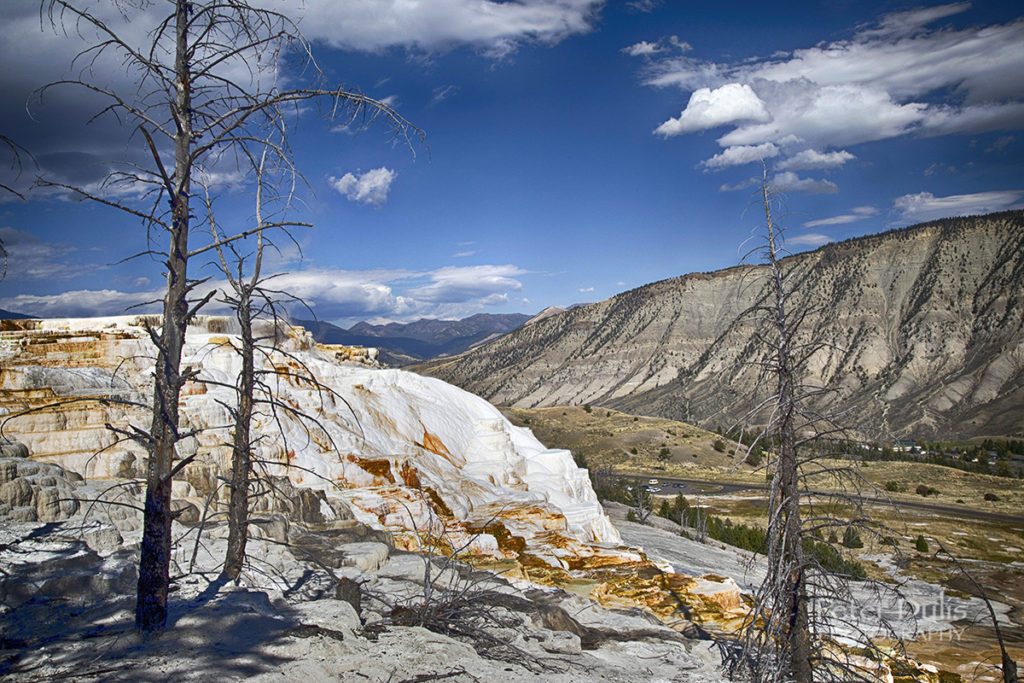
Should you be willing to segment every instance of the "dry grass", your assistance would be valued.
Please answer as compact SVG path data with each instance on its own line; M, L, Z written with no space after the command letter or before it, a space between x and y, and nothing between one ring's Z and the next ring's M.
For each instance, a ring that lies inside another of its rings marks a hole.
M584 458L591 470L609 469L618 473L756 483L763 480L749 465L736 463L739 458L730 455L736 444L725 439L726 452L719 452L713 447L720 435L686 423L662 418L632 415L601 407L593 407L589 413L581 406L557 406L537 409L504 408L503 412L514 424L529 427L542 442L552 447L565 448ZM663 448L669 449L669 459L660 461L658 455Z

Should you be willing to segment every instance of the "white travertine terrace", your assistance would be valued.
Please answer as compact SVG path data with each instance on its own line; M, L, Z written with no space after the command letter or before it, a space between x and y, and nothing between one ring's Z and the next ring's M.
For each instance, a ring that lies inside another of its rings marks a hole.
M513 426L487 401L442 381L399 370L382 370L338 361L319 351L307 331L290 327L275 352L257 358L263 370L284 369L292 375L262 376L283 407L273 412L264 405L256 421L256 456L272 463L271 473L346 500L358 520L395 531L424 531L434 522L423 489L433 490L463 528L455 531L478 551L499 556L505 553L491 534L470 535L465 529L500 521L512 535L530 540L555 534L560 542L537 541L539 555L551 564L568 566L557 558L608 552L622 541L598 503L585 471L578 468L567 450L545 448L528 429ZM96 397L149 403L154 352L140 316L43 320L20 324L0 333L0 411L10 414L55 400ZM185 386L181 405L186 427L200 432L178 445L181 457L198 451L195 473L175 484L176 496L198 498L229 461L230 413L240 362L228 318L200 317L189 333L182 365L200 368L199 379ZM149 426L145 409L87 400L9 420L3 433L27 444L34 458L56 462L91 479L142 472L141 448L130 443L118 443L104 424ZM328 389L318 391L309 376Z

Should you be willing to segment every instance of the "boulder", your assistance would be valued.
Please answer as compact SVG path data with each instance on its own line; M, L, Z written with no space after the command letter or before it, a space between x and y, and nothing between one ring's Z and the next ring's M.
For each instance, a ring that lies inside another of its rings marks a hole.
M0 500L13 508L29 506L32 503L33 495L32 487L26 479L21 477L17 477L0 485Z
M4 438L0 438L0 457L9 458L29 458L29 451L27 446L20 442L14 441Z

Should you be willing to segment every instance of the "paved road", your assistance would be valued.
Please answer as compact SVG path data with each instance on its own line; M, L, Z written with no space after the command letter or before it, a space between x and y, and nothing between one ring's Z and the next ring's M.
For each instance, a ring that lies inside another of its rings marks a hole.
M716 481L659 477L648 475L627 475L623 477L644 484L656 478L661 489L656 495L674 495L679 492L687 496L702 495L712 496L747 491L764 491L766 487L762 485L729 483ZM923 502L899 500L894 502L897 507L941 513L947 515L965 517L1024 525L1024 517L1002 513L990 512ZM891 502L881 496L867 499L872 503L887 505Z

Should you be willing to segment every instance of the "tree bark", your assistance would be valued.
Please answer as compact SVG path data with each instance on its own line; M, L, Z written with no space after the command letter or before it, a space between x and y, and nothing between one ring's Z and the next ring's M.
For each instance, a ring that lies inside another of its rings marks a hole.
M191 100L187 34L189 2L177 0L175 22L176 48L175 65L177 93L172 107L176 125L175 150L174 192L170 197L172 219L167 263L167 288L163 304L163 324L160 332L154 381L153 411L147 467L147 487L136 608L136 628L146 634L163 629L166 623L171 543L171 473L179 435L179 402L182 380L180 365L188 319L188 281L187 277L188 243L190 222Z
M782 566L788 569L785 586L787 610L788 614L783 635L789 660L790 673L795 683L811 683L813 676L813 647L809 622L800 508L799 465L797 452L795 415L796 409L796 370L792 353L793 331L789 327L785 278L778 256L777 231L771 216L767 179L762 186L766 220L768 244L767 254L771 271L774 302L774 324L778 336L775 354L775 371L777 379L777 404L778 416L775 430L779 449L777 464L779 501L782 506L781 543Z
M251 469L251 454L250 427L253 409L254 383L254 346L250 292L243 286L236 312L240 327L242 370L238 379L238 404L235 416L232 459L232 475L228 516L229 532L224 574L231 580L237 579L244 561L247 536L249 480Z

